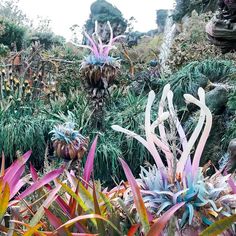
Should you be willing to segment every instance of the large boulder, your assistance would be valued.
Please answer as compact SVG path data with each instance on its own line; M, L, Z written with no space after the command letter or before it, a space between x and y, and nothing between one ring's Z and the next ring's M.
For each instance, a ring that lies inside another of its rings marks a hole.
M217 86L217 87L210 91L206 94L206 104L211 111L214 115L218 115L221 114L225 107L228 100L228 98L227 93L228 93L226 88L222 86Z

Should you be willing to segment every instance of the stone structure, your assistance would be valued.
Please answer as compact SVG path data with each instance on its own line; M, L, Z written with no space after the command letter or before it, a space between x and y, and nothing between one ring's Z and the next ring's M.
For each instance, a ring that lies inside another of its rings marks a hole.
M236 50L236 0L219 0L218 3L219 9L219 13L213 17L206 27L206 30L209 40L214 44L222 49L222 52L228 52L232 50Z

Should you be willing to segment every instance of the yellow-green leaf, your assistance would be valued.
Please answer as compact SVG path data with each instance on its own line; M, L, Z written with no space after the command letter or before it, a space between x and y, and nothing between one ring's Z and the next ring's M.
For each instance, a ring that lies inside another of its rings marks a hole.
M0 191L0 207L1 205L0 210L0 223L5 214L8 207L8 205L10 198L10 189L8 184L6 183L4 188L3 189L1 193Z
M58 180L58 181L62 187L68 194L74 198L83 210L85 212L92 213L91 211L93 210L87 206L78 194L75 193L70 187L63 183ZM97 225L95 220L93 219L91 219L91 220L95 226Z
M34 227L32 227L23 234L23 236L31 236L35 234L33 233L39 233L38 229L43 225L40 224L35 225ZM40 235L46 235L41 233L40 233Z
M226 217L222 219L215 222L207 228L202 232L201 232L200 236L214 236L218 235L222 233L226 230L230 228L232 225L232 224L236 222L236 215L231 215L233 216Z

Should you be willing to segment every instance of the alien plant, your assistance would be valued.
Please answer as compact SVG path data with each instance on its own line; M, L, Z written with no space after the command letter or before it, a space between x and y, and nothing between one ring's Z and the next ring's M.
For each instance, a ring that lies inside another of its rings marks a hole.
M53 148L54 146L55 153L57 156L67 160L73 160L77 158L80 159L82 158L87 148L88 140L84 137L78 131L74 129L75 125L75 124L71 122L64 123L66 124L55 126L54 129L49 133L52 134Z
M149 94L145 115L145 126L146 140L133 132L116 125L111 127L115 130L124 133L136 139L146 147L152 155L155 161L156 165L148 168L141 167L140 179L137 180L146 207L154 216L159 218L162 214L175 205L180 203L185 204L175 213L174 224L170 223L163 235L168 235L168 231L172 225L179 230L180 235L187 235L199 233L206 225L209 225L225 216L229 216L234 214L236 206L236 193L233 182L233 176L227 175L224 176L221 171L216 170L216 173L210 177L206 175L207 166L199 167L201 156L212 126L212 115L209 109L205 104L205 93L203 89L199 88L198 93L199 99L194 98L192 95L184 94L185 102L194 104L200 108L200 116L195 129L188 140L178 118L173 103L173 94L168 83L164 88L162 96L159 105L158 118L151 124L151 107L155 98L153 90ZM129 187L124 195L124 199L128 207L134 208L133 193ZM163 163L164 155L167 166ZM231 233L235 234L232 227ZM155 132L158 127L159 133Z
M99 23L95 22L95 31L91 37L85 31L84 34L87 40L90 45L77 45L77 46L89 49L91 53L86 57L84 59L81 64L81 68L82 76L85 88L89 93L92 98L92 101L94 105L95 113L95 118L97 115L97 121L101 121L102 117L102 113L101 112L103 107L104 99L108 93L108 88L112 83L117 75L120 68L120 62L118 58L113 57L109 55L111 50L117 48L113 45L117 40L126 37L123 35L113 37L113 30L109 21L107 22L110 32L110 38L108 44L103 44L102 40L98 32L98 24Z

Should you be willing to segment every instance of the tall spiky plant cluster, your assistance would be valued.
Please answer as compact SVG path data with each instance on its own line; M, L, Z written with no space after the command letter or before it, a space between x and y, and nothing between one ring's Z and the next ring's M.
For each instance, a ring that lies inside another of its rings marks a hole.
M57 90L56 81L52 79L53 76L49 74L58 70L58 65L52 61L48 60L42 56L43 51L42 49L42 45L36 42L29 47L19 52L11 52L10 56L6 58L1 68L0 75L0 95L1 99L10 100L18 100L24 102L24 101L37 100L44 98L55 98Z
M212 124L212 115L209 109L205 104L205 91L201 88L198 89L199 100L188 93L184 95L186 103L191 103L200 108L200 115L196 126L192 134L188 140L183 128L180 123L173 105L173 93L170 89L170 85L168 83L164 88L159 104L157 119L151 123L151 108L155 98L153 90L149 94L145 115L145 127L146 139L133 132L116 125L111 127L115 130L123 133L135 138L145 146L154 158L156 165L147 169L142 167L140 177L137 181L139 185L145 206L155 217L159 217L165 212L180 203L184 205L175 213L177 228L182 232L198 232L207 225L211 224L218 219L234 214L236 207L236 194L232 184L232 176L228 175L223 176L222 171L216 170L216 173L209 178L206 174L206 166L202 168L199 166L204 147L210 132ZM131 187L124 193L124 199L128 207L133 207L133 197Z
M103 44L101 37L98 33L98 24L99 23L95 22L95 30L91 37L85 31L84 34L88 41L90 45L77 45L80 47L87 48L92 52L86 57L85 57L81 64L81 70L82 76L84 83L84 85L87 90L93 101L95 110L98 112L98 120L101 120L102 116L98 111L102 109L104 99L108 93L108 89L116 77L120 67L120 61L116 58L109 55L111 49L115 49L114 43L119 39L125 37L122 35L118 35L120 36L113 37L113 30L109 21L107 22L110 32L110 38L108 44Z

